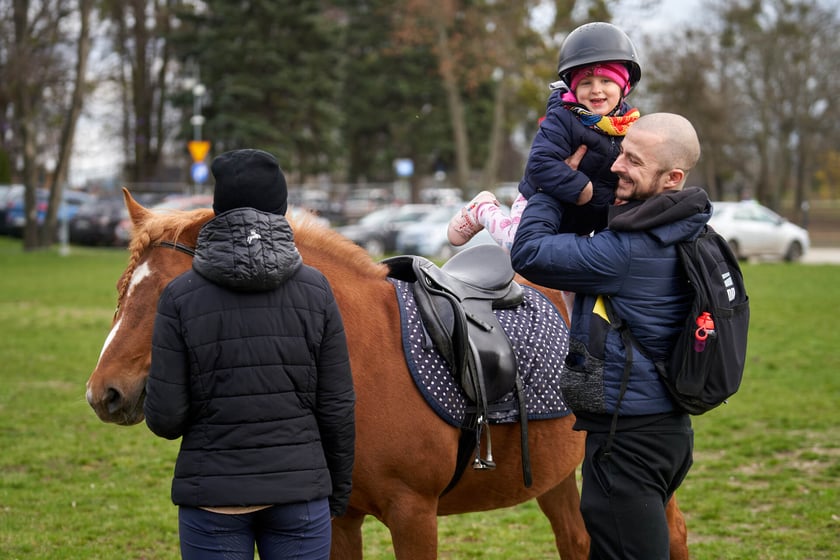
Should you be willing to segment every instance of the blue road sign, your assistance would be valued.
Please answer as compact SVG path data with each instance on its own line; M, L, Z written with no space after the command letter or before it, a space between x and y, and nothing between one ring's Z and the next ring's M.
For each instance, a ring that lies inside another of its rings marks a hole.
M394 165L396 172L399 177L411 177L414 171L414 167L413 160L408 158L399 158L394 160Z
M192 178L195 183L202 184L208 180L209 174L209 170L208 165L204 162L200 162L196 163L193 163L191 167L191 174Z

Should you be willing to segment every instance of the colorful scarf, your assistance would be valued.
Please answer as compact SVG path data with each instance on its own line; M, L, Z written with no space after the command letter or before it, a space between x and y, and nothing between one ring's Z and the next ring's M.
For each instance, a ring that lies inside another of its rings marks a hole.
M635 108L631 109L624 115L599 115L591 112L581 105L573 103L564 103L563 106L578 116L584 126L611 136L624 136L631 125L639 118L640 114L639 110Z

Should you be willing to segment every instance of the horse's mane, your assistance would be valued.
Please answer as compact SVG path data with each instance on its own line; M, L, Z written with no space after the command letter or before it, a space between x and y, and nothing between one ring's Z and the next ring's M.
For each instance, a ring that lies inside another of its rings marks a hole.
M162 241L178 241L184 230L194 228L196 237L189 240L180 240L191 245L195 243L199 227L211 219L215 215L212 209L199 209L186 211L148 212L142 222L133 224L132 234L128 249L129 253L129 263L118 283L118 301L122 301L133 273L142 256L151 246Z
M318 267L316 263L308 262L307 256L319 256L325 263L342 264L346 267L352 269L353 273L367 279L384 279L388 271L387 266L373 261L368 253L361 247L337 232L320 224L307 213L302 213L294 217L287 216L294 233L295 242L304 259L305 263Z
M135 223L129 247L129 263L118 283L118 301L122 301L133 273L141 258L150 247L162 241L178 241L191 245L195 244L200 227L215 216L211 208L186 211L171 211L164 213L149 212L141 223ZM383 279L387 273L387 267L374 262L365 250L338 233L320 224L305 213L294 218L287 216L294 233L295 242L307 263L307 255L320 254L325 263L341 263L353 269L354 273L366 278ZM191 239L179 239L185 231L191 231Z

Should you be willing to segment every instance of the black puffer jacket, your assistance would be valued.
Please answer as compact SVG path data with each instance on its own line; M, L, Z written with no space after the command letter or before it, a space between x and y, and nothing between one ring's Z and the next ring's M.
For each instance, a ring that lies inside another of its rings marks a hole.
M243 207L219 215L205 225L199 237L192 269L170 282L160 298L153 335L152 361L144 407L147 425L156 434L171 439L183 437L175 469L171 495L175 504L195 507L266 505L307 501L329 496L332 515L343 515L349 498L354 454L354 393L343 324L329 283L320 272L303 264L288 224L283 217Z

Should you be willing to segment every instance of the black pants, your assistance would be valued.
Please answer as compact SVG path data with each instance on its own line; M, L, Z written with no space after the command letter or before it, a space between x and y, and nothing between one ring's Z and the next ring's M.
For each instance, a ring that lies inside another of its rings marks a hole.
M665 511L666 503L684 479L692 464L693 434L689 417L685 414L666 417L651 424L629 430L616 432L609 453L603 454L609 436L608 432L588 432L582 474L581 512L587 529L591 537L590 560L669 560L669 534Z

